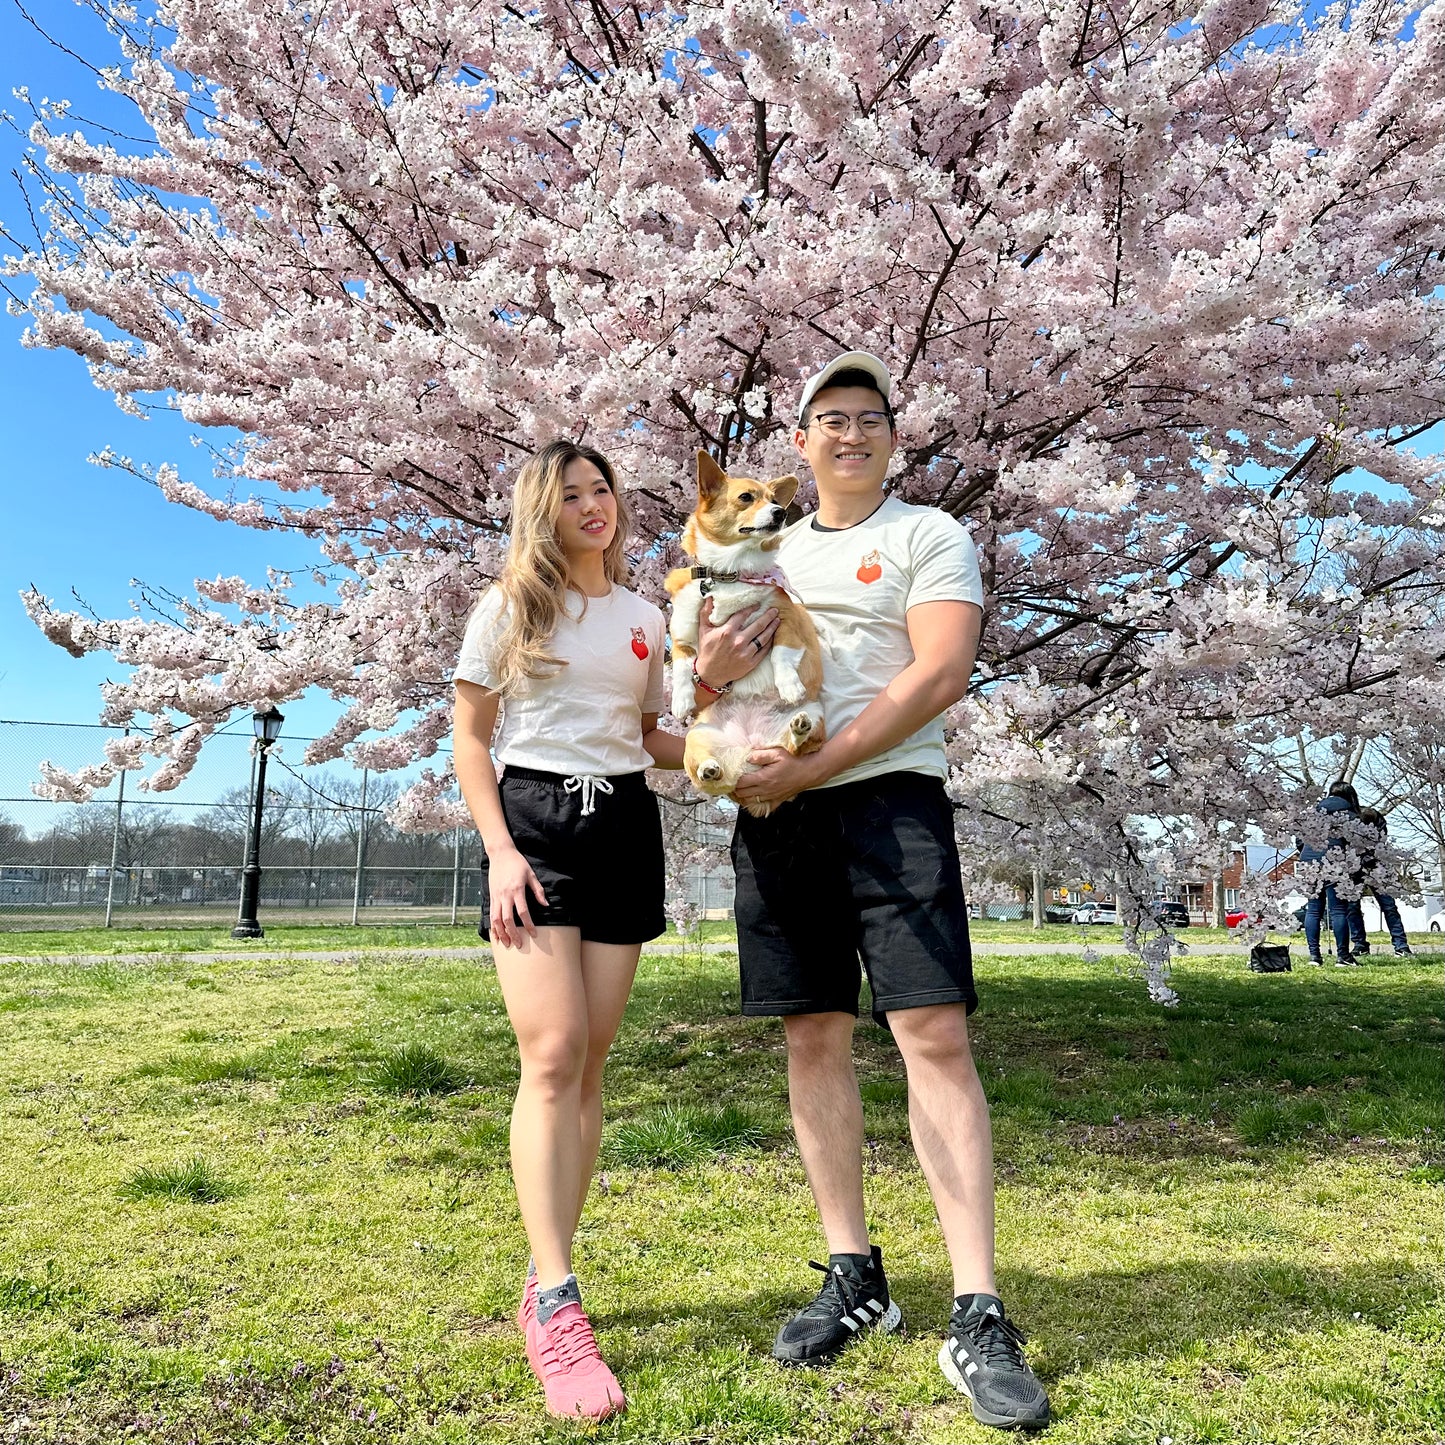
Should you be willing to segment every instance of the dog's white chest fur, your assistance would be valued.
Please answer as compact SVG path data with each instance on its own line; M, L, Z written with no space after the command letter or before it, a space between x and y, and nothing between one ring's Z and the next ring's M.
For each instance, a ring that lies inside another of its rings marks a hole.
M772 584L734 580L694 579L674 596L671 628L673 639L696 651L698 644L700 611L707 595L713 599L711 621L718 626L740 612L750 613L773 602ZM753 670L733 683L731 691L739 698L773 696L790 705L802 701L807 694L798 670L803 657L802 649L774 645ZM693 709L692 660L679 658L673 664L673 713L681 718ZM759 551L752 555L702 558L704 565L761 576L769 570L772 557Z

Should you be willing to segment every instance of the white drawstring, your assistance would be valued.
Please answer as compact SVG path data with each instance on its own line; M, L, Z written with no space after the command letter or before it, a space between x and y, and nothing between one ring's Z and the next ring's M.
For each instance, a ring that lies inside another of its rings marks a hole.
M564 791L569 794L580 791L582 805L580 815L587 816L594 813L595 794L599 792L609 795L614 793L614 787L607 778L590 775L576 775L564 779Z

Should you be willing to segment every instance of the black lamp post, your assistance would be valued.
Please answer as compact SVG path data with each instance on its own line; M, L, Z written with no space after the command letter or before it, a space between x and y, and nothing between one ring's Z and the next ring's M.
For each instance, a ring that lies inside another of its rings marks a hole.
M232 929L232 937L239 939L261 938L265 935L257 919L261 872L259 855L265 792L265 774L269 748L280 736L284 716L271 705L263 712L257 712L252 719L259 745L253 816L243 873L240 911L237 925Z

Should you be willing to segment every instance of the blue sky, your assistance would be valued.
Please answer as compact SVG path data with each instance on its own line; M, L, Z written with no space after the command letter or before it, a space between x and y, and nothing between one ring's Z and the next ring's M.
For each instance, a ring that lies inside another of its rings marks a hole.
M316 558L315 544L226 525L164 501L152 487L127 474L90 465L86 458L108 446L139 461L173 461L191 481L210 484L210 458L191 443L196 430L173 414L140 421L120 411L109 394L94 388L84 363L71 353L22 348L25 319L0 314L0 497L4 498L5 527L0 532L0 717L72 721L94 720L100 708L99 683L119 670L107 655L75 659L51 645L28 620L16 594L30 583L65 606L74 587L101 616L123 616L132 600L131 578L189 593L194 577L225 572L260 579L267 565L302 566ZM76 116L124 119L126 109L99 90L93 76L43 40L9 3L0 4L0 106L25 121L10 92L27 85L33 97L70 98ZM109 57L110 41L86 12L64 0L51 0L37 10L60 38L84 54ZM24 135L0 130L0 218L7 227L20 228L26 213L12 171L27 147ZM320 696L288 709L288 732L320 732L335 714L335 704Z

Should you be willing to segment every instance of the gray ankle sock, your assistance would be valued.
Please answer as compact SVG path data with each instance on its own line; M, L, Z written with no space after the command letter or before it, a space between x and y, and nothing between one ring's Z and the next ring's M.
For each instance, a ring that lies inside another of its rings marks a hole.
M537 1302L537 1318L539 1323L546 1323L557 1310L568 1304L581 1304L580 1290L575 1275L569 1274L561 1284L555 1287L538 1291Z

